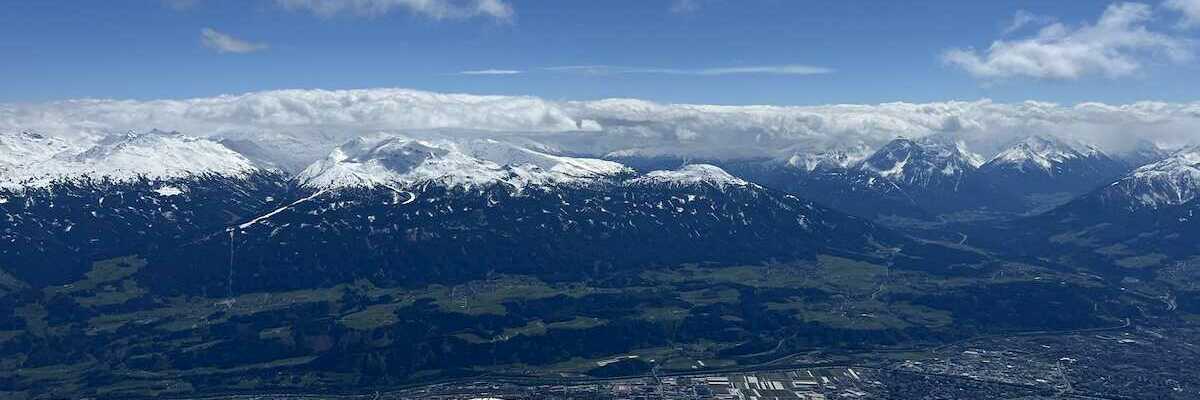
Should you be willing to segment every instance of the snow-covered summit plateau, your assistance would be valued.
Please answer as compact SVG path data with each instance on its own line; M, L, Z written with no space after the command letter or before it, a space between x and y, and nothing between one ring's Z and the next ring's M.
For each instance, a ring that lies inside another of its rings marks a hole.
M44 187L60 182L82 179L106 180L119 182L139 179L162 180L211 175L239 178L261 170L245 157L215 141L176 133L153 130L145 133L131 131L123 135L110 136L96 143L78 144L31 132L0 134L0 188L15 190Z

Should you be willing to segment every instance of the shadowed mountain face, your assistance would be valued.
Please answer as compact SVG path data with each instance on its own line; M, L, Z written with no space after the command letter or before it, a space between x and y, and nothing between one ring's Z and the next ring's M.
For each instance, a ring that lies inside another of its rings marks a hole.
M157 130L141 134L134 132L112 136L89 147L75 147L60 139L27 132L0 136L6 157L0 157L0 213L7 223L0 230L0 240L10 245L0 247L0 264L18 278L36 286L69 282L85 272L97 260L170 248L207 233L272 204L285 193L289 178L276 170L259 167L245 157L217 142Z
M917 141L901 138L893 141L863 161L859 169L873 174L888 181L901 189L932 191L954 192L960 189L965 178L977 166L970 160L970 155L949 143L931 139Z
M1141 167L1104 186L1041 215L1013 221L1008 226L1010 247L1029 254L1070 258L1098 269L1108 269L1125 273L1146 273L1152 270L1145 267L1166 265L1200 255L1200 244L1194 239L1200 225L1195 216L1200 206L1197 196L1200 192L1200 159L1196 148L1179 152L1163 160Z
M222 229L238 219L266 208L284 199L288 185L285 177L276 173L262 172L240 177L211 175L155 180L143 178L121 181L88 178L59 182L45 187L14 191L0 190L0 214L5 215L7 223L0 231L0 241L8 244L0 248L0 265L20 279L37 286L70 282L85 272L94 261L132 254L146 254L172 248L186 242Z
M758 263L769 260L811 259L819 254L834 254L851 258L880 260L896 247L912 253L897 264L917 269L911 257L932 257L933 249L864 220L832 211L793 196L749 185L721 186L708 182L682 182L637 178L627 181L570 187L532 188L519 192L503 186L464 188L424 185L400 189L361 187L322 193L269 218L236 230L232 236L220 235L154 255L150 262L174 266L151 280L163 292L226 291L227 277L232 274L234 292L293 289L327 285L368 277L390 285L410 285L478 279L493 274L528 274L552 280L581 280L653 265ZM971 257L949 250L941 257L950 262ZM206 257L202 255L230 253L234 260ZM168 274L182 278L166 281Z
M980 167L973 179L989 186L994 193L1005 193L1017 198L1025 208L1032 210L1046 209L1111 182L1132 169L1126 163L1117 160L1093 147L1067 143L1061 140L1044 136L1033 136L1018 142L1004 150Z

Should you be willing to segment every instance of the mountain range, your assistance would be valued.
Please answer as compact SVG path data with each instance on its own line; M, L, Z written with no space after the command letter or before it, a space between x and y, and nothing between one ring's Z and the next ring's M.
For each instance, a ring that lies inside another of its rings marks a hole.
M564 278L647 265L698 262L747 263L830 254L877 260L887 249L905 247L912 253L895 261L899 266L933 249L868 220L844 214L794 195L746 181L710 164L691 164L673 169L640 172L614 161L550 154L530 147L489 139L426 141L399 135L379 134L351 140L294 176L257 164L220 143L171 132L151 131L120 136L75 153L51 139L24 132L4 139L14 147L54 149L52 156L15 158L4 177L0 208L9 222L0 239L13 244L0 252L15 277L38 286L65 282L81 276L95 259L142 253L158 264L174 267L145 271L162 292L194 294L323 286L366 276L411 284L500 273L527 273ZM610 257L613 248L624 249L622 258ZM228 253L229 259L210 255Z
M258 389L317 385L335 390L357 385L408 384L429 374L441 377L553 365L579 357L611 357L629 349L712 343L705 356L751 363L818 346L884 346L956 339L1008 329L1070 329L1103 326L1165 300L1126 293L1111 285L1172 282L1200 257L1196 213L1200 211L1200 148L1115 154L1050 136L1025 137L984 158L950 137L897 138L876 149L858 144L777 158L687 160L570 151L573 147L531 136L382 132L351 138L301 167L276 161L258 144L153 130L109 135L97 140L70 140L28 131L0 134L0 331L0 352L15 355L0 364L0 383L36 392L95 393L114 384L137 381L151 388L111 389L151 397L159 393L233 390L252 376ZM49 386L8 370L97 364L47 379L71 384ZM1165 294L1186 307L1200 295L1184 290Z
M77 277L97 258L140 252L199 263L185 268L202 284L187 290L221 290L233 265L249 276L263 277L282 261L289 268L276 284L286 286L326 284L360 276L356 269L408 263L426 265L419 271L398 267L382 268L397 279L433 280L448 274L497 272L496 268L561 268L541 273L572 275L571 263L596 269L690 262L748 262L831 253L877 259L880 249L907 247L916 255L922 246L902 232L911 221L938 221L942 224L999 219L1011 224L1055 219L1054 227L1078 226L1085 214L1096 224L1115 223L1132 214L1140 221L1178 219L1200 190L1194 149L1165 157L1162 151L1141 151L1131 155L1109 155L1094 147L1040 134L1017 141L986 159L947 137L897 138L871 153L861 146L777 160L715 161L711 164L654 159L606 159L575 155L529 140L481 138L428 138L382 133L352 139L293 175L220 142L157 130L114 135L85 147L29 131L0 136L4 157L0 159L0 207L9 222L0 239L15 244L2 250L7 264L26 266L11 272L28 283L47 284ZM234 262L197 256L234 248ZM613 261L605 249L626 248L628 257Z

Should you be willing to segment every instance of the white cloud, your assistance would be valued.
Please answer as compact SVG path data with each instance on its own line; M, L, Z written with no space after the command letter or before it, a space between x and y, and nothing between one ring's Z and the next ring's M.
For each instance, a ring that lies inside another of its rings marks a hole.
M813 75L834 73L833 69L822 67L803 65L778 65L688 69L684 68L636 67L628 67L605 65L581 65L579 66L568 66L548 67L543 69L550 71L569 72L597 75L624 74L650 74L712 76L761 74L766 75Z
M1124 105L1089 103L1072 106L1035 102L1005 104L988 101L924 103L890 103L874 105L835 105L795 107L749 106L673 105L634 100L566 102L567 114L576 118L599 121L605 128L589 137L607 137L610 147L593 151L611 151L623 154L656 155L678 155L696 157L786 157L797 152L807 152L833 147L850 147L860 144L875 147L898 136L919 137L935 134L946 134L959 137L971 144L973 150L989 155L1013 139L1033 134L1051 133L1092 143L1113 151L1125 150L1141 139L1172 146L1200 141L1200 103L1139 103ZM681 131L689 132L684 141L677 133Z
M1182 14L1182 18L1179 25L1184 28L1191 28L1200 27L1200 0L1167 0L1164 4L1165 7L1178 12Z
M267 49L269 47L264 43L258 43L250 42L236 38L227 34L216 31L210 28L203 28L201 31L201 42L204 46L214 50L220 53L237 53L239 54L250 53Z
M11 132L26 129L80 141L93 141L111 134L119 134L132 129L142 131L155 128L198 136L248 140L258 145L273 161L294 169L325 155L337 144L357 136L375 132L444 129L495 131L567 131L588 125L565 114L562 108L551 102L534 97L484 96L436 93L401 89L337 90L283 90L181 100L128 101L122 100L78 100L28 105L11 105L0 103L0 132Z
M516 15L512 7L506 0L275 0L277 4L288 9L309 11L321 17L329 17L344 13L362 16L376 16L386 14L396 9L401 9L435 19L463 19L475 17L486 17L505 22L511 22Z
M501 69L484 69L480 70L471 70L461 71L457 74L464 75L514 75L521 74L524 72L519 70Z
M1028 26L1040 26L1050 24L1056 22L1055 17L1034 14L1025 10L1018 10L1012 20L1004 30L1002 35L1007 35L1020 30Z
M959 67L975 77L989 79L1024 77L1028 78L1069 80L1094 75L1116 78L1128 76L1138 72L1149 59L1161 59L1178 63L1191 59L1193 43L1187 38L1152 30L1148 25L1153 17L1153 7L1139 3L1117 3L1109 6L1096 23L1074 27L1059 23L1048 24L1032 36L1021 39L995 41L986 50L964 49L952 49L943 53L943 60L949 64Z
M288 90L180 100L76 100L37 104L0 104L0 133L30 130L85 143L133 129L143 131L151 129L176 130L191 135L235 140L258 145L252 154L296 170L328 154L333 147L353 137L379 132L399 132L411 135L462 135L474 137L516 137L543 144L545 149L583 155L664 155L700 158L772 157L785 159L797 153L860 145L875 147L898 136L919 137L934 134L953 134L966 140L974 151L987 155L1014 138L1032 134L1052 133L1117 150L1131 147L1137 140L1149 140L1165 145L1200 144L1200 103L1170 103L1148 102L1120 105L1093 103L1067 105L1033 102L1003 104L989 101L783 107L668 104L628 99L558 102L534 97L449 94L399 89L366 89L362 90Z

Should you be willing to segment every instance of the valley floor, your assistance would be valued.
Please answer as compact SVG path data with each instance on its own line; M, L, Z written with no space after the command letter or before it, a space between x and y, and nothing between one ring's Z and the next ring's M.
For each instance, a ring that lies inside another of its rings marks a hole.
M395 398L461 398L451 392L477 390L481 380L541 399L563 384L618 389L622 382L671 377L679 384L695 374L749 374L764 371L814 369L845 377L837 368L857 368L855 391L882 396L944 385L995 394L1012 393L1039 396L1061 393L1104 398L1194 398L1200 383L1184 373L1198 357L1195 298L1180 296L1192 289L1170 285L1171 273L1161 281L1109 281L1097 276L1014 263L969 266L936 274L825 256L805 262L734 266L689 265L612 275L602 280L556 282L518 275L501 275L454 285L382 288L364 279L327 288L214 297L158 297L143 289L137 271L154 267L133 256L96 263L83 280L37 290L11 283L2 297L8 311L0 337L2 397L18 399L77 397L116 398L195 397L218 394L320 393L324 395L363 393L365 388L393 388ZM851 386L824 387L817 392L834 399Z
M428 399L440 400L494 398L511 399L597 399L636 398L676 400L734 398L748 398L755 395L787 399L941 399L1012 399L1186 399L1200 396L1200 379L1188 372L1197 350L1192 343L1200 339L1200 327L1160 328L1124 325L1087 331L1006 335L966 340L934 348L892 353L849 353L837 356L808 353L794 356L796 361L783 361L767 365L685 372L654 371L641 375L601 379L591 378L483 376L439 382L386 391L365 391L360 394L314 394L292 393L182 397L187 400L244 399Z

